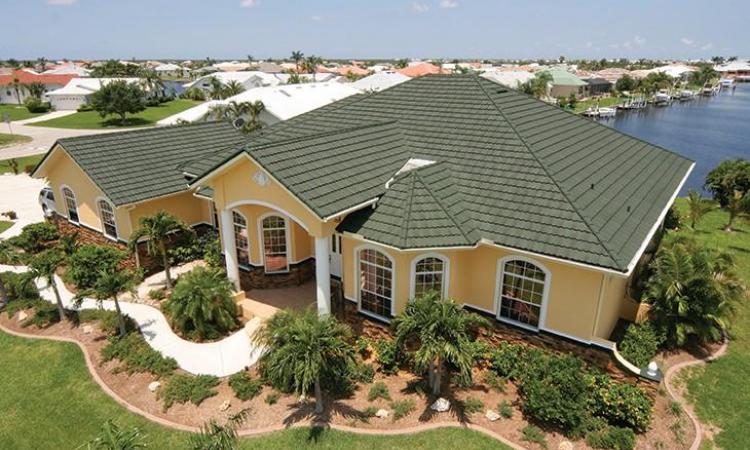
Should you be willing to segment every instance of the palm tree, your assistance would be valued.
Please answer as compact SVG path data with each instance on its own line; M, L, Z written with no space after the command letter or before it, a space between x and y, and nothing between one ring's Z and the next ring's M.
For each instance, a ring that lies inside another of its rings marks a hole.
M314 73L317 71L317 67L322 64L322 58L318 57L314 55L311 55L304 60L303 67L304 71L310 73Z
M128 430L120 429L112 420L108 420L104 424L98 436L88 443L86 448L90 450L139 450L147 448L142 435L139 429L135 428Z
M688 203L689 211L688 215L691 222L691 228L695 230L696 225L702 218L705 214L711 210L710 205L702 198L701 194L694 190L689 190L688 195Z
M188 442L188 450L234 450L238 449L237 442L237 429L246 419L249 413L249 409L244 409L235 414L230 416L224 425L219 424L215 419L212 419L202 426L200 433L190 435Z
M144 91L148 93L151 97L159 98L164 90L164 83L159 74L154 70L144 68L139 70L140 84Z
M471 371L474 361L474 354L472 350L472 335L481 327L490 327L489 321L475 314L466 312L462 307L450 299L442 299L436 292L429 292L412 300L407 306L403 314L396 317L393 324L396 336L397 348L404 348L409 344L415 344L419 347L414 352L415 369L421 372L427 370L429 383L435 396L441 393L442 376L446 363L456 367L464 378L471 379Z
M125 319L122 313L118 299L119 294L127 292L132 293L135 289L137 281L137 277L131 270L118 270L114 271L101 271L92 288L76 296L76 301L80 302L84 296L92 296L100 305L105 300L113 300L118 318L120 337L124 337L127 332Z
M304 55L302 51L292 51L291 55L291 59L295 62L296 68L296 73L300 73L300 62L304 59Z
M19 259L18 253L16 252L14 248L5 241L0 241L0 261L4 264L15 264ZM5 286L3 280L2 276L0 276L0 304L7 302L7 291Z
M35 97L33 98L41 99L46 89L44 84L40 82L33 82L25 85L26 90L28 91L30 96Z
M150 255L155 256L160 256L165 270L166 284L167 289L171 289L172 285L170 270L170 264L167 252L171 234L181 232L193 232L185 224L170 214L164 211L159 211L153 215L140 218L139 223L139 228L133 232L130 237L129 244L131 251L136 252L139 239L147 238L147 249Z
M534 78L521 85L521 90L525 93L539 99L548 96L548 86L552 79L552 75L548 72L538 72Z
M725 208L729 214L729 218L724 230L728 233L733 231L732 225L735 219L739 216L750 213L750 192L744 193L738 190L735 190L733 195L730 195L727 201Z
M32 273L35 278L43 278L52 289L56 299L60 321L65 320L65 313L63 304L54 278L56 270L63 264L65 258L63 253L56 249L48 249L37 254L32 258L29 264Z
M672 347L684 345L688 337L692 335L702 342L715 341L721 338L723 331L727 326L737 303L744 298L744 288L736 274L734 261L729 254L697 246L692 240L678 239L662 247L651 265L653 273L646 283L644 300L651 304L650 314L657 328L664 334L667 344Z
M37 64L40 70L40 72L42 72L46 71L47 64L48 60L44 57L41 57L37 59Z
M229 80L224 86L223 94L225 99L226 98L232 97L241 93L245 91L245 87L237 80Z
M13 88L16 95L17 101L18 104L21 105L21 96L20 98L21 93L25 88L24 84L22 84L18 78L14 77L9 85Z
M225 87L223 83L215 76L210 76L208 80L211 86L209 95L213 100L217 100L226 98L225 91Z
M261 127L260 114L265 108L264 104L259 100L254 102L241 102L231 101L225 104L218 104L210 107L209 112L205 117L208 119L213 117L219 120L224 120L233 123L240 118L244 119L245 123L241 126L244 133L249 133Z
M290 387L299 395L305 395L313 389L316 401L315 413L322 413L324 382L328 386L339 384L347 375L348 369L355 361L355 352L351 343L352 333L350 328L329 315L319 317L316 311L310 308L302 312L287 310L279 312L270 319L255 333L253 340L266 350L260 362L264 376L274 383Z

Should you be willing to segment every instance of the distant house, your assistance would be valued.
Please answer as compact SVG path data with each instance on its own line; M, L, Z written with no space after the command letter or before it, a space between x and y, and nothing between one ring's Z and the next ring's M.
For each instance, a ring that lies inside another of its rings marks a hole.
M587 83L575 75L567 71L560 69L551 69L546 71L552 78L549 89L548 95L553 98L568 97L573 94L577 97L583 97L586 93Z
M715 70L721 74L725 78L741 79L742 80L750 81L750 61L735 60L728 63L716 66Z
M178 65L170 63L166 64L162 64L155 67L154 70L156 73L162 76L182 76L185 72L190 70L186 69Z
M399 70L397 71L401 74L412 78L426 75L435 74L439 74L443 73L443 69L440 67L430 63L424 62L422 63L418 63Z
M140 78L76 78L71 80L61 88L45 93L46 100L50 102L51 106L57 110L76 110L88 102L90 95L97 91L110 82L123 80L129 83L136 83L140 82Z
M613 83L603 78L589 78L584 80L587 84L585 91L585 95L590 96L598 96L606 94L612 91Z
M626 75L631 76L631 72L627 69L621 68L608 68L593 73L593 77L604 79L612 83L616 83L619 79Z
M336 71L339 75L343 76L347 76L351 75L356 76L367 76L371 72L364 68L354 65L346 65L337 68Z
M527 71L517 71L493 70L484 72L481 76L514 89L518 89L523 84L534 78L534 74Z
M352 83L351 86L363 92L376 92L404 82L410 80L410 77L397 72L389 71L383 71L360 79Z
M255 65L254 69L258 71L270 74L276 74L284 72L285 68L281 65L275 63L269 62L261 62Z
M282 83L277 77L272 74L258 71L240 71L236 72L218 72L203 76L183 86L187 89L194 87L202 90L208 95L212 89L212 78L216 79L225 85L232 81L238 82L246 89L251 89L259 87L274 86Z
M47 70L41 74L46 75L75 75L79 77L88 77L91 71L79 65L73 64L66 64Z
M0 104L4 103L21 104L28 97L29 92L26 86L36 82L43 84L46 91L52 91L63 87L70 81L78 77L76 74L40 74L34 71L26 69L18 69L5 74L0 74ZM14 81L18 82L18 89L16 89Z
M696 71L696 68L691 66L687 66L683 64L671 64L651 69L650 73L656 73L661 72L666 74L673 78L684 78L688 77L691 73Z
M213 64L212 67L219 71L226 72L231 72L248 71L250 68L250 64L246 62L231 61L229 62L225 62Z

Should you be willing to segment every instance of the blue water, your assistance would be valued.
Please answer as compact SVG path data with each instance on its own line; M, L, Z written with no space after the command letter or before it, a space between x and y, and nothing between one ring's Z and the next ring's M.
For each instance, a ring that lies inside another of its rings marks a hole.
M662 107L651 106L641 111L618 111L616 118L601 122L618 130L673 151L695 161L696 165L685 185L682 194L689 189L701 190L708 172L723 160L740 157L750 159L750 83L738 84L735 90L726 90L713 97L700 97L688 102L674 103L670 106Z

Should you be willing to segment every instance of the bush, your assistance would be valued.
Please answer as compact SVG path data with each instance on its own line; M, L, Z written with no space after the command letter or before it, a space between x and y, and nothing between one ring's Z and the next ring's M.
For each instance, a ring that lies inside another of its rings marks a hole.
M55 241L59 238L59 234L57 228L52 224L44 222L26 225L18 236L13 237L8 240L10 244L20 248L29 253L37 253L49 247L51 243Z
M172 265L178 265L197 260L206 258L206 254L211 246L218 242L218 235L212 232L199 236L191 232L189 233L181 233L174 243L167 251L168 256ZM214 266L210 262L209 266ZM219 259L221 260L219 251Z
M484 403L479 399L475 397L468 397L460 403L465 414L473 414L481 412L484 408Z
M375 374L375 370L372 365L364 362L360 362L353 365L350 369L350 378L353 382L360 383L368 384L373 382Z
M391 401L391 397L387 386L384 382L380 381L374 384L370 389L368 393L368 401L372 402L378 399L383 399L387 401Z
M92 105L88 103L83 103L77 108L77 112L82 112L93 111L94 109Z
M249 400L259 395L262 389L262 383L258 380L252 378L248 373L243 371L235 374L230 377L228 383L231 388L234 392L236 397L241 400Z
M280 394L276 392L272 392L268 394L267 394L265 398L264 397L264 402L269 405L273 405L277 403L280 398Z
M24 100L24 104L27 109L30 113L44 113L48 112L51 108L50 103L44 102L39 98L33 96L29 96Z
M164 405L164 411L166 411L175 403L185 403L189 402L199 406L207 398L217 395L219 393L214 389L219 383L218 377L207 375L192 376L192 375L177 374L170 377L167 381L165 386L159 390L158 396L163 399Z
M410 399L405 399L392 402L390 406L394 410L393 418L393 422L397 421L404 417L405 417L415 410L416 406L414 400Z
M546 354L540 349L518 344L513 344L506 342L501 342L499 346L492 352L491 359L491 368L500 376L515 381L525 378L525 374L529 371L540 365Z
M33 325L39 328L46 328L60 321L59 313L56 305L39 299L34 305L35 309L34 313L22 323L23 328Z
M481 364L486 361L491 360L493 356L493 352L491 346L486 342L482 340L475 340L470 342L469 346L472 357L476 364Z
M669 230L675 230L680 228L681 222L681 217L677 210L672 205L667 212L664 219L664 227Z
M123 338L113 337L109 338L109 343L101 350L102 361L107 362L116 359L120 361L122 365L115 370L115 372L123 371L129 374L147 372L159 377L163 377L169 375L177 369L177 364L175 360L164 356L149 345L139 333L130 333Z
M538 427L533 425L528 425L522 429L522 440L529 442L535 443L545 449L547 448L547 444L545 435L543 431Z
M359 414L360 421L361 420L367 422L373 417L375 417L378 410L378 408L374 406L370 406L366 408Z
M107 335L114 336L119 334L119 319L116 311L100 309L85 309L78 312L78 321L82 323L98 321L100 329ZM124 315L126 328L126 332L130 333L138 329L137 325L133 319L126 315Z
M625 450L631 450L635 448L635 443L636 437L634 432L628 428L612 427L607 427L601 430L591 432L586 435L586 442L590 447L598 449Z
M498 412L502 417L507 419L512 418L513 414L513 409L511 405L507 400L502 400L498 405Z
M3 272L0 275L4 284L9 305L15 301L22 300L35 300L40 299L39 292L32 276L27 273Z
M374 343L375 350L377 355L376 359L379 366L380 371L388 375L393 375L398 372L400 364L400 353L395 341L390 339L380 339Z
M109 246L95 245L81 245L73 254L69 259L66 277L81 290L89 289L93 287L102 271L109 272L114 272L125 257L124 252L115 248Z
M503 393L506 389L507 382L508 380L506 378L502 377L493 371L487 371L484 376L483 382L491 389L497 392Z
M151 300L160 301L165 299L167 295L166 289L164 288L158 288L160 289L155 289L149 290L148 295L148 296Z
M652 401L648 394L637 386L625 383L614 383L607 375L600 374L589 376L590 408L592 414L604 417L611 425L628 427L637 432L645 432L652 420Z
M649 322L641 324L632 324L628 327L622 340L618 345L618 350L623 357L630 362L640 368L647 366L653 359L664 339Z
M214 233L211 240L208 240L205 245L203 257L209 267L223 270L225 262L222 252L221 243L218 235Z
M359 355L365 358L369 355L370 351L370 340L366 337L362 336L356 340L354 345L356 350Z

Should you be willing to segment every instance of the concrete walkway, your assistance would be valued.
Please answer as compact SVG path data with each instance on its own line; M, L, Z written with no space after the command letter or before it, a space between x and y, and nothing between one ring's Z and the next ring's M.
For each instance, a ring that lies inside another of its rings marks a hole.
M175 359L180 368L195 375L203 374L221 377L228 376L256 363L263 350L253 345L245 328L222 340L210 343L196 343L184 340L174 333L161 311L151 306L121 301L120 305L122 312L132 318L138 325L146 341L156 350L167 356ZM56 276L55 280L65 308L73 310L78 309L96 309L100 306L94 299L85 299L77 309L73 303L74 295L68 291L60 278ZM41 280L36 281L41 297L50 302L56 302L52 289ZM27 271L27 267L0 265L0 272L10 271L20 273ZM102 301L101 308L114 311L114 301ZM251 321L248 325L258 326Z
M0 213L10 211L16 212L18 219L12 227L0 234L0 240L9 238L20 234L23 227L29 224L43 221L44 217L41 207L38 203L38 195L40 191L46 184L43 180L34 179L25 174L14 175L10 174L0 175ZM4 217L0 217L0 220L9 220Z

